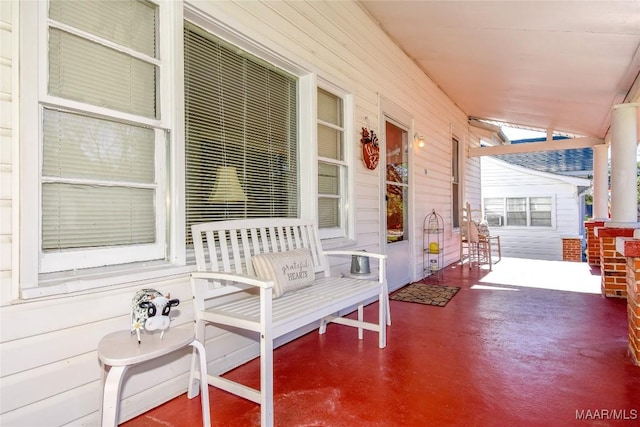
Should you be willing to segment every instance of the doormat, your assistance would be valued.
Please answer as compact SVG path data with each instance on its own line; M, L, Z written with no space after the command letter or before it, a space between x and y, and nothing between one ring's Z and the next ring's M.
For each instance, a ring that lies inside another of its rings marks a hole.
M391 294L389 298L393 300L418 303L428 305L443 307L453 298L460 289L460 287L435 285L434 285L417 282L408 285Z

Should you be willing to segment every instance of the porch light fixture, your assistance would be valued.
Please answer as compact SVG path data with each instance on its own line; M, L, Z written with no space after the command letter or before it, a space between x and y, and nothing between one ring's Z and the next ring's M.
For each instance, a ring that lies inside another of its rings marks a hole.
M424 136L419 135L417 132L415 133L414 134L414 142L416 143L419 148L424 148L425 144L425 140Z

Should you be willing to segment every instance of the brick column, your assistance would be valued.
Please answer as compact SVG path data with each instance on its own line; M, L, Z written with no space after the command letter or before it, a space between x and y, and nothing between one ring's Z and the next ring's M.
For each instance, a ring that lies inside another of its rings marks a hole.
M601 292L604 297L617 297L626 298L627 294L626 283L626 258L621 254L616 251L616 237L633 237L634 228L600 227L595 227L595 235L600 239L600 258L601 280Z
M587 261L589 265L594 266L600 266L600 243L599 239L595 234L595 228L604 226L605 222L601 220L590 220L585 222L586 239L587 249Z
M582 262L582 240L580 236L576 237L566 237L562 238L562 243L563 261L578 262Z
M616 240L616 250L626 257L627 300L628 322L629 350L636 365L640 365L640 239L618 237Z

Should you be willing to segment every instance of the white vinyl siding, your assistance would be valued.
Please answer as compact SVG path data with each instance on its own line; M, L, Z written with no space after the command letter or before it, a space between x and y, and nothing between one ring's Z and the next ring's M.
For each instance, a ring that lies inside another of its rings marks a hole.
M578 195L579 187L590 185L587 179L570 177L535 171L514 165L489 157L483 157L481 161L483 214L488 223L492 234L500 235L502 255L508 257L554 260L562 260L562 238L580 236L583 219L580 213L580 205L583 198ZM527 226L506 225L505 199L525 199L527 203Z

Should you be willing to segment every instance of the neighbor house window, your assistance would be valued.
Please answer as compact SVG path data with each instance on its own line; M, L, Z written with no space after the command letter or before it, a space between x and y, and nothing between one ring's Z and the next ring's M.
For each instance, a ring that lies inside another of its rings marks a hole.
M534 226L540 226L547 227L552 225L552 199L548 197L533 197L529 199L529 225Z
M505 225L504 198L484 198L484 218L487 222L489 227L501 227Z
M346 219L347 169L347 163L345 153L345 119L343 98L329 91L319 88L317 92L317 145L318 163L317 177L318 199L318 221L321 238L346 237Z
M513 197L509 198L484 198L484 217L490 227L514 226L519 227L551 227L552 223L553 201L551 197Z
M186 237L189 244L191 225L202 222L238 218L273 217L297 217L299 213L298 157L297 140L297 78L229 44L191 24L185 23L184 37L185 91L185 168Z
M147 1L79 2L52 0L25 5L25 28L38 28L38 22L44 23L39 38L25 38L24 60L38 67L25 66L22 78L26 81L40 81L41 87L25 86L21 116L23 141L36 141L40 147L29 165L38 181L26 180L40 197L23 205L24 221L37 228L38 233L22 233L36 238L40 249L35 273L31 267L24 281L26 287L36 285L35 274L165 258L166 208L165 164L168 129L164 120L160 81L163 62L159 49L160 5ZM39 13L48 19L38 21L31 19Z
M506 198L506 225L511 226L527 226L527 198Z

